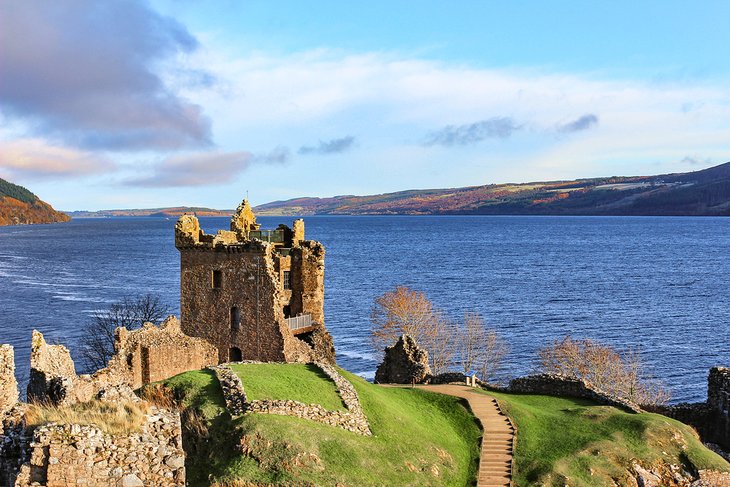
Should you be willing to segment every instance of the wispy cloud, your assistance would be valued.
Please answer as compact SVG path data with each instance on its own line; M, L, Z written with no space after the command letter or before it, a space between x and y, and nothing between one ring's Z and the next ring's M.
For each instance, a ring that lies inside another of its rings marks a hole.
M444 127L427 135L424 145L430 146L437 145L447 146L475 144L486 139L493 138L504 139L510 137L512 133L521 128L512 118L506 117L496 117L490 119L468 124L456 126L450 125Z
M255 162L261 162L269 164L283 164L287 163L290 159L291 155L290 148L281 145L276 147L271 151L267 153L263 154L259 154L254 157Z
M162 81L160 66L174 65L175 55L193 53L198 48L198 41L178 22L155 12L142 0L100 2L93 0L75 0L60 2L25 0L0 2L0 16L3 20L0 32L0 57L2 61L3 80L0 84L0 99L4 116L11 120L28 120L34 134L63 142L68 145L90 149L129 150L172 149L205 146L211 142L211 126L201 107L182 98ZM194 70L188 73L191 83L206 84L212 81L211 74Z
M706 166L712 164L712 158L704 158L693 156L687 156L681 159L680 164L686 164L700 166Z
M298 149L298 154L303 155L310 155L315 154L319 155L338 154L350 150L353 146L356 140L354 136L347 136L340 138L332 139L328 141L324 141L320 140L316 146L303 146Z
M250 152L240 151L238 152L206 152L175 155L167 157L154 166L151 174L144 177L129 179L123 182L126 186L149 187L186 187L218 185L229 182L248 168L254 157Z
M105 157L88 152L50 145L39 139L20 139L11 141L0 141L0 174L3 178L18 181L52 179L81 177L114 171L116 167L112 161Z
M599 119L597 115L591 114L586 114L570 122L563 124L558 125L557 130L560 133L571 133L586 130L598 124Z

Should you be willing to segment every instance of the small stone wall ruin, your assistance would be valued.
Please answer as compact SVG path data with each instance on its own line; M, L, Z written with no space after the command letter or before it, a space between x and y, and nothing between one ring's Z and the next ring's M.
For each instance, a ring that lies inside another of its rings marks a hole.
M273 414L291 416L302 418L341 428L349 431L367 436L372 435L367 419L363 411L356 391L353 385L338 373L333 367L323 363L314 363L335 383L338 393L346 407L346 411L338 411L328 410L317 404L305 404L297 401L287 400L248 400L241 379L230 368L227 364L211 367L217 376L222 388L227 409L232 416L251 413ZM246 361L241 363L260 363L258 362Z
M14 355L14 350L12 346L8 345L0 345L0 418L7 411L13 407L19 398L17 383L15 376Z
M556 374L539 374L513 379L509 384L507 391L513 393L537 394L588 399L597 403L621 408L636 413L643 412L639 406L631 402L594 388L583 380Z
M708 397L706 402L700 403L684 403L666 406L644 406L649 411L659 413L693 426L699 434L703 442L717 445L727 454L730 450L730 368L724 367L712 367L708 375Z
M181 330L179 321L171 315L158 327L150 323L137 330L129 331L125 328L117 328L115 338L115 353L107 367L89 375L77 375L69 350L64 346L47 344L42 334L34 329L32 339L30 380L28 386L28 401L33 402L49 402L60 405L92 400L105 390L125 385L135 389L145 384L165 379L186 371L201 369L217 363L217 349L203 339L186 336Z
M122 436L112 436L93 426L72 424L50 424L38 427L33 431L28 451L29 461L22 465L14 485L18 487L29 487L35 485L54 487L77 485L120 487L134 487L153 486L170 487L185 486L185 455L183 449L179 414L151 407L141 432Z

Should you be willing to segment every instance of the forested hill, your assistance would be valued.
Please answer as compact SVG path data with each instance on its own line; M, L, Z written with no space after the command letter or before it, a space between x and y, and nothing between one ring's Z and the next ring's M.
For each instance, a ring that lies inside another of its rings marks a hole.
M695 172L650 176L616 177L516 184L497 184L447 189L415 190L368 196L337 196L329 198L301 198L264 204L254 209L258 215L369 214L459 214L588 215L721 215L730 216L730 162Z
M39 199L36 195L23 187L9 182L0 178L0 225L11 225L44 223L63 222L70 220L69 216L61 212L56 211L48 204Z

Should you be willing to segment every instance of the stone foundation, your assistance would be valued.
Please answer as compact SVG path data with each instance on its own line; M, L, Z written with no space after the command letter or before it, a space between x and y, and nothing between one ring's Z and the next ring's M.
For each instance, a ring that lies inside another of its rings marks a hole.
M164 487L185 486L185 456L182 446L180 418L177 413L151 408L142 432L123 436L111 436L92 426L67 424L63 425L50 424L35 428L29 447L29 461L22 466L14 486L19 487L29 487L35 485L54 487L77 485L124 487L160 486Z
M337 372L334 368L326 364L315 363L336 385L338 392L346 407L347 411L334 411L328 410L317 404L304 404L296 401L286 400L248 400L245 393L242 380L225 364L210 368L216 373L222 388L227 409L232 416L251 413L273 414L291 416L302 418L341 428L356 433L368 436L372 434L353 385ZM257 363L249 361L245 363Z

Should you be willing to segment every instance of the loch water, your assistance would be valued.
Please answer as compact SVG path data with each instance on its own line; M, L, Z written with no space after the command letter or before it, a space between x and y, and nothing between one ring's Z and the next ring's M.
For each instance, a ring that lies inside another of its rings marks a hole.
M369 347L370 313L374 297L401 284L424 291L438 307L457 320L467 311L479 312L507 341L511 349L500 375L504 379L534 371L538 348L565 335L595 339L622 349L637 350L655 376L663 380L673 391L673 402L705 400L707 370L714 365L730 365L730 218L686 217L390 216L305 217L307 238L322 241L326 247L325 304L326 324L334 337L339 365L367 377L372 377L378 360ZM174 246L174 219L154 218L77 219L65 224L0 227L0 342L15 345L18 374L27 379L31 330L37 328L52 342L64 343L74 352L92 313L127 295L155 293L177 314L179 307L179 255ZM227 218L201 218L201 224L208 233L228 226ZM263 228L272 228L292 218L261 217Z

